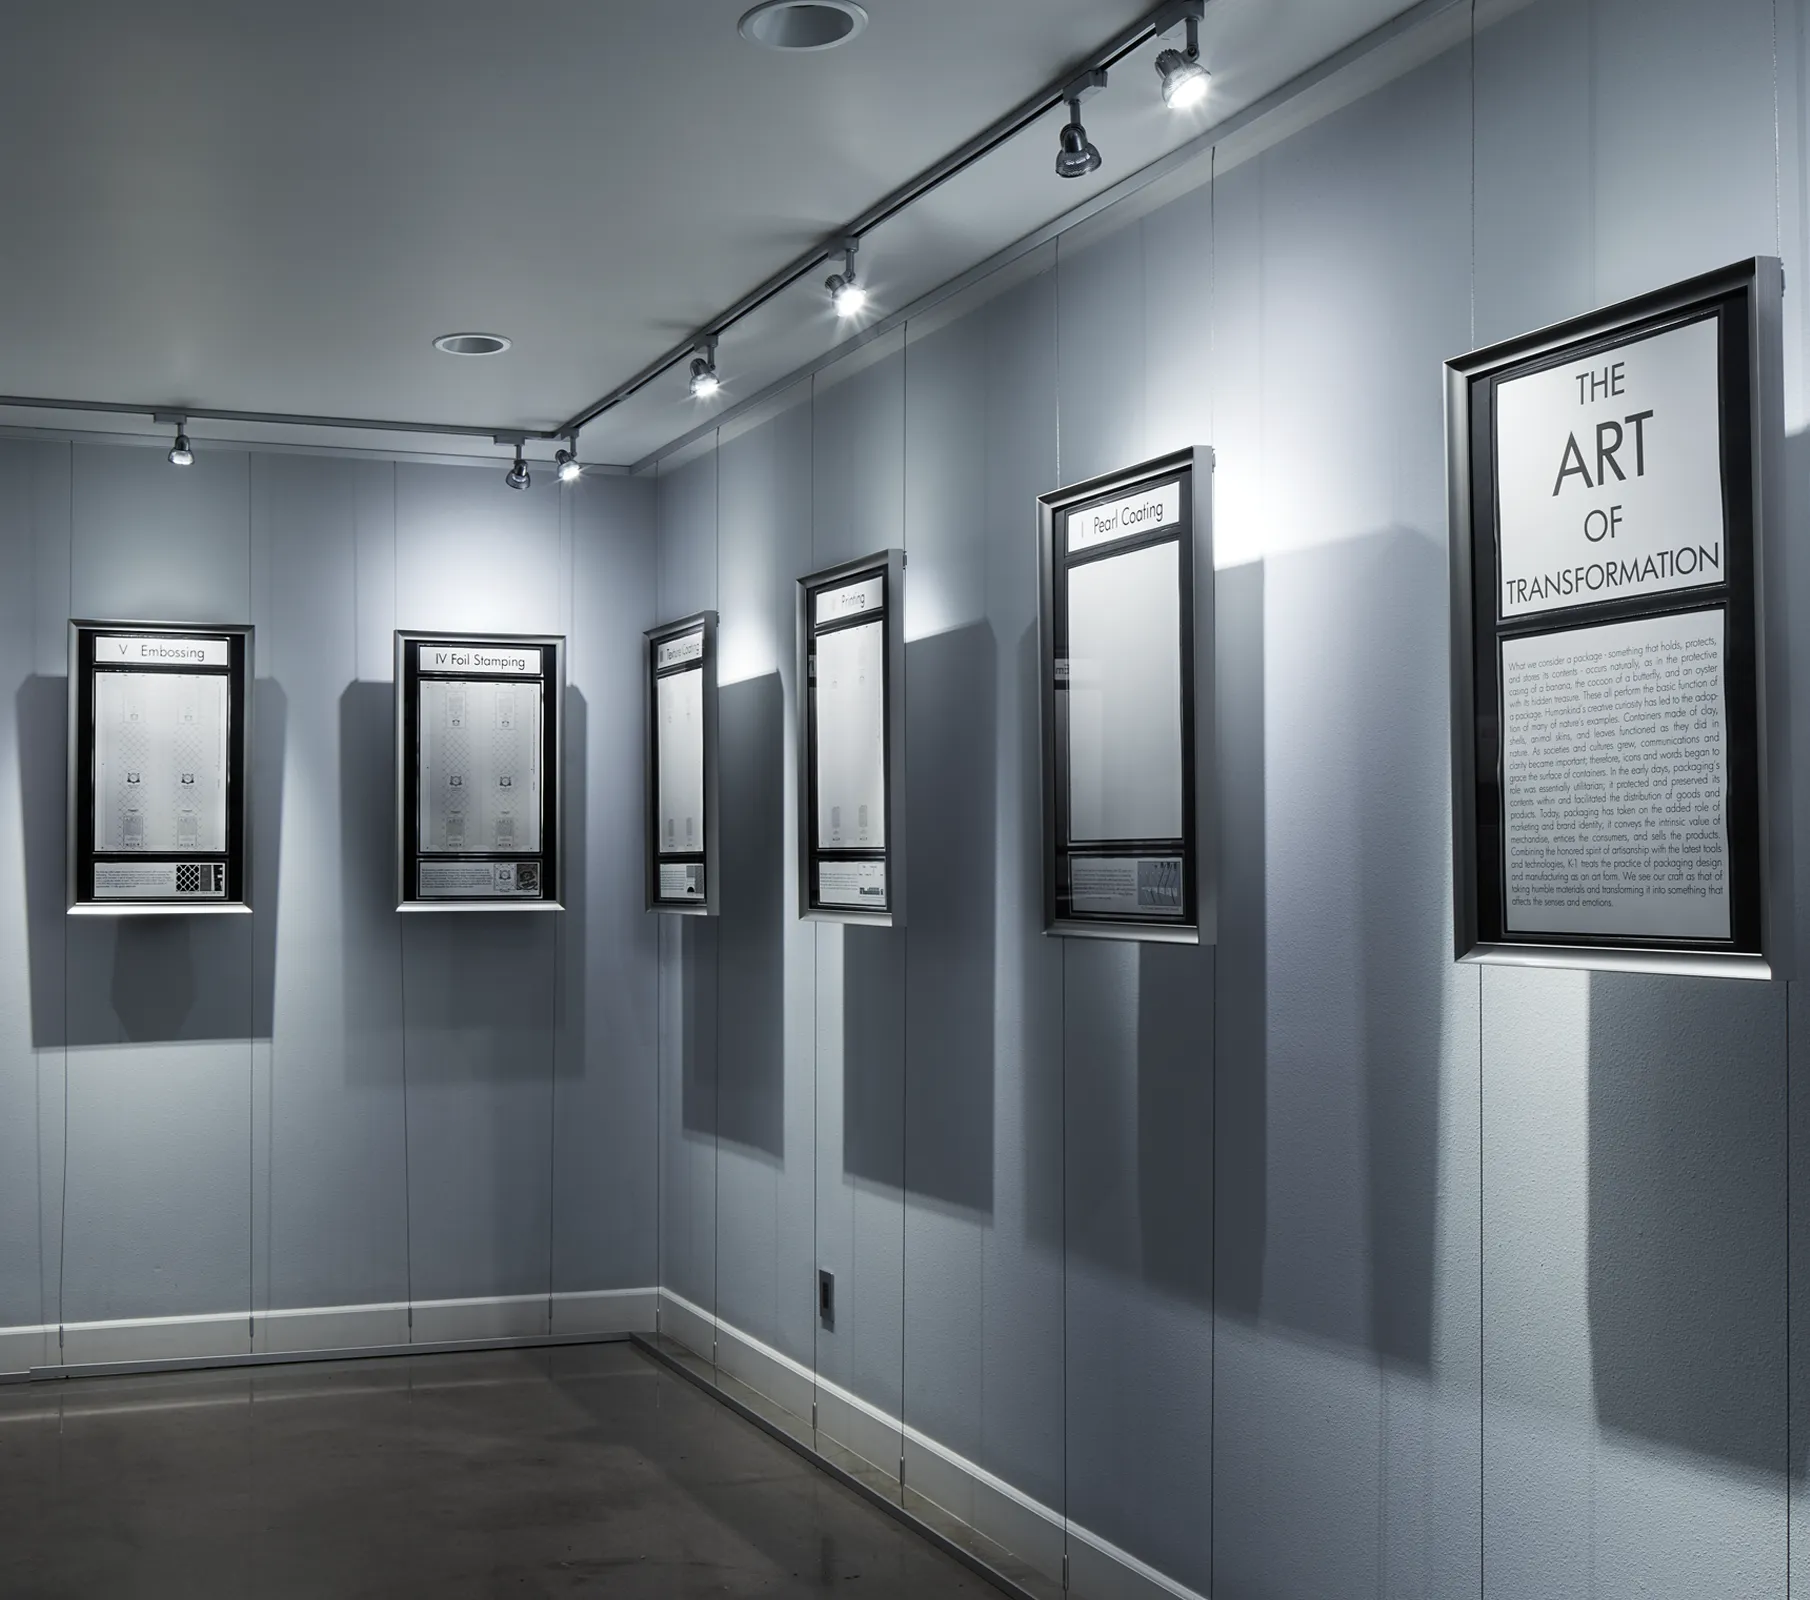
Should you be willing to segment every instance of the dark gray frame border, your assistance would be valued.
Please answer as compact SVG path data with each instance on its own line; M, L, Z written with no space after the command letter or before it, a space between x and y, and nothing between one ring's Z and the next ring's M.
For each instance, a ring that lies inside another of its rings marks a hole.
M255 627L249 624L164 623L71 619L68 631L68 717L65 837L67 915L109 917L155 915L195 916L243 915L253 912L253 850L251 796L254 781ZM80 644L83 633L117 633L187 637L206 635L244 638L244 682L232 684L232 692L240 696L244 736L243 770L239 775L237 806L242 844L242 898L236 901L183 903L160 900L112 903L79 897L80 865L77 859L77 809L81 801L82 730L78 726Z
M1216 591L1212 531L1213 448L1201 446L1182 449L1038 496L1039 638L1039 693L1042 787L1043 933L1052 936L1193 945L1217 943L1218 878L1218 751L1216 701ZM1054 526L1057 513L1112 491L1115 486L1183 470L1190 473L1191 564L1193 573L1192 682L1183 684L1184 713L1193 724L1195 807L1189 848L1195 879L1195 923L1145 926L1058 916L1057 892L1056 763L1053 611L1054 599Z
M650 912L686 916L716 916L720 914L719 790L718 783L718 702L717 611L706 610L648 630L644 633L645 727L644 737L645 797L644 851L645 909ZM705 819L704 842L705 897L701 903L670 902L659 898L657 727L657 650L661 643L701 630L703 635L703 774Z
M1451 683L1454 959L1471 963L1762 979L1789 976L1791 936L1791 805L1773 789L1789 770L1784 719L1771 716L1773 705L1784 705L1789 680L1784 620L1773 626L1767 603L1772 574L1785 574L1782 465L1783 418L1782 265L1776 257L1757 257L1467 353L1445 363L1452 673ZM1474 581L1470 450L1472 381L1491 372L1719 296L1746 292L1750 349L1750 465L1753 487L1753 562L1762 954L1545 943L1487 942L1480 938L1476 868L1477 830L1474 772L1476 724Z
M888 927L905 926L906 798L904 610L906 551L890 547L858 559L813 572L797 579L795 596L797 739L798 914L801 920ZM880 572L886 579L886 603L883 619L887 684L885 725L887 828L886 850L888 910L882 913L814 905L812 893L816 861L814 764L811 756L815 722L811 712L811 623L808 600L812 591Z
M565 636L397 629L394 635L393 704L395 728L395 886L397 913L480 912L543 912L564 910L565 840L564 748L565 742ZM407 644L428 642L476 645L529 645L552 651L552 663L544 678L554 711L554 748L541 781L552 784L555 873L550 897L535 901L483 900L421 900L409 895L405 811L409 787L404 778L408 763L416 754L405 749L405 665Z

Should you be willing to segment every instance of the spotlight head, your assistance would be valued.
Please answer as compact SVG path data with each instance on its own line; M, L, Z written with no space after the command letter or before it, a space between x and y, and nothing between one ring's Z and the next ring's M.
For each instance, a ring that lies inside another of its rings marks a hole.
M713 358L701 355L694 358L690 367L690 393L694 398L705 399L715 396L721 389L720 379L715 368Z
M1209 74L1195 53L1166 48L1158 55L1155 65L1161 81L1161 93L1166 106L1172 110L1181 111L1199 106L1207 97L1210 81Z
M554 458L559 482L566 484L574 483L581 478L583 469L572 450L563 449L556 451Z
M174 443L168 454L170 464L180 467L191 466L195 459L189 439L185 432L178 431Z
M506 485L512 489L520 491L528 489L531 484L531 478L526 461L519 450L505 479Z
M859 314L867 305L867 290L858 282L852 270L845 275L835 274L826 279L826 288L838 317L848 318Z
M1102 159L1099 151L1088 139L1080 117L1080 105L1078 100L1069 100L1070 120L1061 131L1059 152L1054 166L1057 175L1066 179L1083 177L1100 168Z
M843 268L841 273L831 275L826 281L825 287L838 317L849 318L859 314L867 305L867 291L858 281L854 261L859 248L859 236L851 234L842 240Z

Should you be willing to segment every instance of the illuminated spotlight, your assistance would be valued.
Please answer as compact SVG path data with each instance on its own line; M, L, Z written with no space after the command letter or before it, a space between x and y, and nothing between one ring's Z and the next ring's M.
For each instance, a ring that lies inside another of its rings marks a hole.
M689 389L692 396L697 399L708 399L718 394L721 388L721 382L716 366L717 337L712 334L701 343L701 353L694 358L690 365Z
M1105 87L1108 75L1104 69L1093 69L1070 84L1063 94L1069 110L1069 120L1061 131L1059 152L1055 164L1055 172L1064 179L1080 178L1098 170L1102 164L1100 152L1089 140L1081 119L1080 106L1083 99Z
M846 319L857 315L866 308L868 297L865 287L859 283L852 260L858 248L858 240L851 236L843 243L844 269L841 274L832 274L826 281L825 286L837 315Z
M184 431L178 431L172 447L168 453L168 460L173 466L184 467L191 466L194 462L194 455L190 440Z
M554 460L556 464L558 481L565 484L575 483L582 477L583 469L577 458L574 450L562 449L555 452Z
M515 490L527 490L531 484L531 478L526 461L519 445L510 470L504 479L508 487Z
M1200 60L1198 33L1199 17L1190 13L1186 18L1186 50L1164 49L1156 58L1155 67L1161 81L1161 93L1166 106L1180 112L1197 107L1205 101L1210 87L1210 75Z

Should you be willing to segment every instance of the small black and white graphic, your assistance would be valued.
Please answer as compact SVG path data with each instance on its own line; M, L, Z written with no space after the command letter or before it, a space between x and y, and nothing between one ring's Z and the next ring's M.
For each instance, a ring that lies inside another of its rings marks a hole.
M176 892L180 895L216 895L224 892L224 865L219 863L180 863L176 870Z
M1178 910L1182 902L1181 861L1176 858L1141 859L1138 863L1138 901L1140 908Z

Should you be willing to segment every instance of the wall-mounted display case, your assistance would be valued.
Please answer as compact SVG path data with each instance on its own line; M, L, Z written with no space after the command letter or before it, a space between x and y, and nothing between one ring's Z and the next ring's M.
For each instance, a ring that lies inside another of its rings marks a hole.
M1462 357L1447 364L1451 502L1456 955L1461 959L1764 977L1782 975L1789 854L1769 831L1789 824L1767 728L1768 680L1782 681L1783 634L1767 605L1782 589L1777 533L1782 415L1781 267L1762 257Z
M1047 494L1039 498L1041 598L1040 617L1046 931L1061 935L1197 943L1216 938L1213 568L1210 528L1211 453L1203 449L1179 452Z
M561 909L564 641L561 637L396 632L398 803L398 909L408 911Z
M904 665L902 632L905 552L888 550L799 579L797 600L798 678L804 701L799 744L800 915L809 919L902 926L904 918Z
M715 915L719 908L717 752L716 613L704 612L648 631L646 638L646 905L649 910L695 915Z
M248 626L198 627L157 623L75 621L69 635L69 909L72 914L242 913L250 910L248 791L253 630Z

